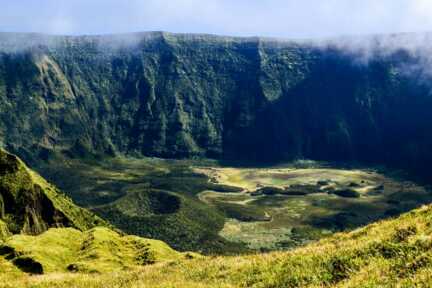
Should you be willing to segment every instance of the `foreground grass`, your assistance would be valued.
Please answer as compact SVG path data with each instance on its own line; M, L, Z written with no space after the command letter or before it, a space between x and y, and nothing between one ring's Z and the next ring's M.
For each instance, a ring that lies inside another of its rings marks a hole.
M97 227L84 232L71 228L53 228L38 236L20 235L15 235L7 239L4 243L0 243L0 254L22 270L34 274L46 274L59 272L102 273L107 273L115 271L132 269L138 266L152 264L169 260L176 260L195 257L193 253L180 253L172 249L165 243L159 240L147 239L129 235L122 235L105 227Z
M66 273L16 277L12 281L7 273L0 274L0 282L6 287L178 287L334 287L431 287L432 280L432 206L425 206L394 219L378 222L348 233L339 233L310 245L287 252L278 252L245 256L217 257L166 262L125 271L101 274L70 274Z

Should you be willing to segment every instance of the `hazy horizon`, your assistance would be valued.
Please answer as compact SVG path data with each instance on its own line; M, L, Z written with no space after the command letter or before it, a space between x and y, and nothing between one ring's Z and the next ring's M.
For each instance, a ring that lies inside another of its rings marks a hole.
M382 34L415 33L432 31L432 1L422 0L375 0L351 1L335 0L317 1L309 0L301 1L289 0L249 1L207 0L203 1L193 0L132 0L127 2L112 0L74 1L56 0L26 0L20 1L4 0L0 14L0 32L38 33L56 35L101 35L161 31L177 33L207 34L240 37L251 37L256 36L273 38L296 39L327 38L331 37Z

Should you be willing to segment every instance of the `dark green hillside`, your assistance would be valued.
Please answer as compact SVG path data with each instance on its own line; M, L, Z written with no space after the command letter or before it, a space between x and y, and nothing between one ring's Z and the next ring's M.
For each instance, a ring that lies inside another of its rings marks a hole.
M208 178L203 175L193 172L191 165L199 162L191 160L178 160L116 158L97 161L84 161L78 160L68 161L67 164L53 163L39 167L51 182L56 183L82 206L92 210L97 214L126 233L162 240L177 250L186 251L199 251L209 253L237 253L245 250L245 246L240 243L232 243L218 235L226 220L224 212L199 200L197 194L205 190L226 191L234 191L234 187L207 182ZM215 163L212 161L198 161L202 163Z
M99 273L130 269L140 266L169 260L190 259L198 255L192 253L182 254L174 250L162 241L141 238L136 236L130 236L120 232L112 230L106 222L89 211L77 206L61 192L24 164L19 158L0 149L0 274L10 280L3 280L0 286L20 277L24 277L24 273L37 274L43 274L51 272L70 272Z
M415 170L428 178L426 170L432 162L430 130L432 121L429 75L424 72L422 53L412 54L407 51L394 49L386 53L371 53L369 61L361 64L359 55L339 49L292 42L281 42L258 38L237 38L200 35L186 35L154 32L128 35L81 37L69 37L16 34L1 34L0 42L0 138L4 146L28 160L47 159L58 153L85 158L91 154L105 155L122 154L171 157L204 156L223 159L266 161L280 161L302 158L383 163Z
M77 206L68 198L56 188L48 183L43 178L33 171L29 169L19 158L0 149L0 239L15 234L20 233L37 235L47 230L52 227L72 227L81 230L86 230L96 226L107 226L106 222L101 219L90 212Z

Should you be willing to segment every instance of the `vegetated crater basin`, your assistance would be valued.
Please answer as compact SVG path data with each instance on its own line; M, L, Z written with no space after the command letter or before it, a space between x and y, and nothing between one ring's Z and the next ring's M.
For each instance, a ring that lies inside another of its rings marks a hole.
M299 162L267 167L258 167L228 166L212 160L173 160L153 158L131 158L120 157L100 160L78 160L58 161L37 169L81 205L89 208L125 232L149 238L161 239L180 251L192 250L207 253L237 253L249 250L275 250L288 249L342 230L352 229L380 219L396 215L432 201L432 194L428 188L406 180L401 173L380 168L350 168L319 162Z
M396 215L413 207L431 200L431 194L422 186L379 173L371 169L344 169L317 167L313 168L282 168L236 168L218 167L196 168L195 171L206 174L212 182L225 185L241 187L244 191L236 193L224 193L212 191L203 191L198 195L201 200L226 212L228 219L219 234L230 241L245 243L250 249L270 250L285 249L297 246L340 230L351 229L375 220Z

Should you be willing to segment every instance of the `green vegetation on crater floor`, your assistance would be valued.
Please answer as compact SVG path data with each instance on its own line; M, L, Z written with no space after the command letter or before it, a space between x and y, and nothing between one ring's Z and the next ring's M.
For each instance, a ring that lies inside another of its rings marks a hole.
M91 209L127 233L163 240L173 247L182 251L192 250L211 254L244 252L249 249L262 251L288 249L326 236L336 231L349 230L383 218L399 214L432 201L430 190L399 177L383 174L371 169L361 169L337 168L313 162L300 167L290 164L264 168L242 168L226 167L211 160L178 160L115 158L96 162L72 160L65 164L57 164L39 168L42 172L83 206Z
M197 251L207 253L238 253L246 250L243 244L230 242L217 234L225 224L225 216L223 212L213 208L199 200L197 196L200 192L210 189L214 189L218 191L227 190L227 186L210 183L205 175L199 174L193 171L192 166L197 165L203 161L121 158L90 161L69 160L63 164L59 162L40 167L39 170L49 179L67 193L80 205L90 209L126 233L163 240L175 249L183 251ZM203 163L215 163L210 160Z
M223 210L231 211L227 216L234 219L228 220L220 232L221 236L232 241L245 243L250 249L273 250L291 248L328 235L332 232L354 228L376 220L394 215L413 208L432 199L432 194L428 190L409 181L405 181L380 174L372 170L360 169L339 169L328 167L292 168L294 167L282 167L260 168L227 168L219 167L199 168L195 170L208 175L212 182L240 187L244 189L241 193L222 194L211 191L202 192L199 196L202 200ZM410 196L411 201L400 201L401 194Z

